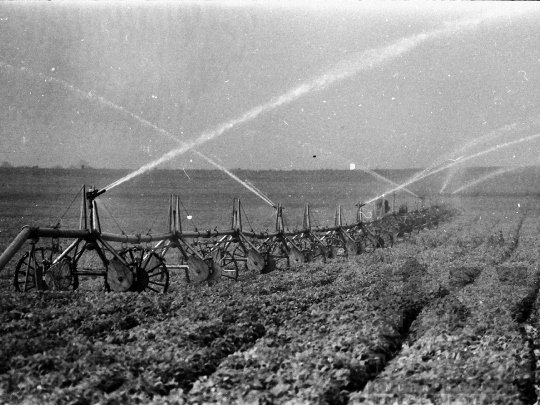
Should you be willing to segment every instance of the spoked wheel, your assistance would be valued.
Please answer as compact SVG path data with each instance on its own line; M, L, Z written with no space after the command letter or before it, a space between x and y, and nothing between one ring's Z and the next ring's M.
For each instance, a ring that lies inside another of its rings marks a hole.
M44 276L44 280L49 290L56 290L63 291L68 290L72 285L75 290L78 286L78 278L73 276L72 267L72 260L68 257L64 257L59 261L55 264L49 267L46 271Z
M147 290L153 291L159 293L165 293L169 285L169 273L163 260L157 253L139 247L135 247L125 249L118 254L125 260L134 275L133 282L129 291L141 292Z
M277 266L277 261L285 259L286 261L288 256L285 256L286 252L284 253L280 242L270 241L266 241L257 246L258 255L264 259L261 267L260 265L260 274L267 274L276 270Z
M238 263L234 256L231 252L227 251L222 251L219 260L219 264L222 270L222 276L237 281L238 279Z
M253 270L249 264L250 262L249 258L249 254L245 252L243 247L238 243L232 243L226 247L223 251L228 253L228 257L230 257L235 262L237 266L240 266L240 263L244 263L244 267L249 270ZM229 259L226 260L229 261Z
M330 250L333 259L342 258L347 258L348 256L347 248L345 243L342 239L342 238L335 236L332 237L328 239L327 240L328 246Z
M313 243L311 253L314 261L320 260L324 263L326 263L328 256L329 258L329 253L327 247L320 243Z
M79 281L72 276L70 266L65 264L70 262L70 258L64 258L59 264L55 265L52 272L48 271L55 257L60 252L50 247L40 247L26 252L21 258L16 267L13 282L16 291L21 292L31 291L38 287L38 282L43 282L41 289L67 289L71 286L76 289ZM37 280L40 276L40 281Z
M278 263L286 263L282 267L288 267L288 252L285 248L282 241L274 241L269 243L267 249L262 251L262 254L265 259L265 269L263 269L263 273L268 270L271 271L278 267ZM264 253L268 253L265 255Z
M16 267L14 277L13 284L17 292L24 292L28 291L35 290L37 285L36 274L36 268L40 266L39 271L43 272L43 266L37 263L35 259L35 250L33 256L30 251L24 254L19 261ZM36 250L36 251L41 250L42 252L42 247Z
M312 241L305 239L299 239L298 244L299 248L304 257L304 261L307 263L308 262L312 262L314 259L313 249L314 245Z

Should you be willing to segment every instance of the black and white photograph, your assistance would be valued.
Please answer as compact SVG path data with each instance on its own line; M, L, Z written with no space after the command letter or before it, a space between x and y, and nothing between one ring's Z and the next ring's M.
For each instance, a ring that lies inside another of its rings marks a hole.
M132 405L273 405L499 405L540 403L540 8L537 2L485 1L448 1L260 0L126 1L0 1L0 405Z

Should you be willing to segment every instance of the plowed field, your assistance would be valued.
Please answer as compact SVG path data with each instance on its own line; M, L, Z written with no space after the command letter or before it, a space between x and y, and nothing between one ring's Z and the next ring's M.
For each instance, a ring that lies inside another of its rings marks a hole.
M200 404L205 403L432 404L532 404L536 402L536 362L540 305L538 299L539 204L535 201L486 200L474 199L458 210L451 220L407 236L391 249L382 249L345 260L305 264L298 268L261 275L242 271L240 282L222 281L212 286L187 284L181 274L173 274L170 292L164 295L91 291L34 293L23 295L11 292L5 282L0 300L0 398L2 403L181 403Z

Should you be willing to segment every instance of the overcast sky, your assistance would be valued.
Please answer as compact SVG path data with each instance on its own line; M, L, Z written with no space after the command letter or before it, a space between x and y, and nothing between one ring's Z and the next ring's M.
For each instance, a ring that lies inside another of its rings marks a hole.
M540 6L533 2L527 4L480 2L388 3L384 6L350 1L331 7L293 3L120 3L54 2L38 3L0 3L0 160L16 165L69 166L85 159L94 167L137 168L194 139L198 150L226 168L273 169L349 168L350 163L369 168L427 167L442 155L457 158L540 133ZM540 165L540 137L466 162L475 165ZM164 163L162 167L213 168L208 161L188 151ZM488 140L458 154L446 155L479 136Z

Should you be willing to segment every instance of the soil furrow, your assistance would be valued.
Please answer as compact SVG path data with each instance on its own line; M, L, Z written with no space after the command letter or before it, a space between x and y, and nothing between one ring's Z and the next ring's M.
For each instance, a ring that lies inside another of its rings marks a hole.
M535 316L534 312L539 295L540 285L540 279L538 276L538 268L532 273L536 276L531 277L527 277L527 267L513 267L511 282L515 282L520 279L524 279L531 288L527 295L513 305L510 311L512 318L518 325L518 330L522 338L523 342L528 348L530 363L530 372L532 376L536 376L537 362L536 347L537 330L533 325ZM538 399L538 394L535 382L535 378L524 380L524 384L517 386L521 393L521 399L527 404L536 404ZM513 248L506 258L507 262L517 250L521 237L523 226L527 217L529 204L527 204L518 224L515 234ZM527 224L527 228L531 228L531 224ZM525 249L529 249L532 247L526 246ZM499 280L502 276L499 272Z
M440 289L438 283L433 283L424 266L411 258L393 275L379 275L379 284L363 291L358 290L327 300L272 330L248 351L238 352L226 359L215 373L199 381L189 395L188 402L193 403L230 403L240 401L274 403L282 403L288 400L342 404L347 402L350 393L360 390L383 370L385 365L397 352L410 327L424 306L429 302L448 293L447 289ZM303 370L299 375L293 370ZM243 386L245 391L238 389Z
M460 268L458 274L450 272L448 288L451 294L426 306L410 329L402 349L379 375L360 392L351 395L351 403L389 404L394 403L444 403L455 400L483 403L506 403L516 401L528 404L536 402L533 380L534 370L534 350L522 324L517 324L528 318L538 293L537 272L530 272L528 267L517 273L515 266L506 264L519 247L520 233L526 216L522 214L513 232L511 242L505 245L492 263L498 266L487 268L488 274L480 273L480 267ZM506 368L505 392L497 392L497 387L489 379ZM508 347L499 360L489 351L504 342ZM472 371L484 369L486 376L463 376L463 366ZM478 380L480 384L485 377L483 385L477 387L469 382ZM522 284L515 288L516 277Z
M424 305L414 307L405 315L405 319L398 348L392 353L384 367L371 375L370 378L355 390L350 392L350 399L353 404L357 401L362 402L362 392L367 384L375 380L387 370L400 355L404 344L408 347L412 345L424 334L425 330L429 329L430 325L423 321L423 315L426 311L429 313L435 312L441 317L449 314L448 323L454 329L459 328L469 314L467 310L455 297L455 293L469 284L473 283L480 273L477 269L470 270L466 268L457 270L463 273L452 278L448 286L441 288L438 294L428 301L424 302Z

